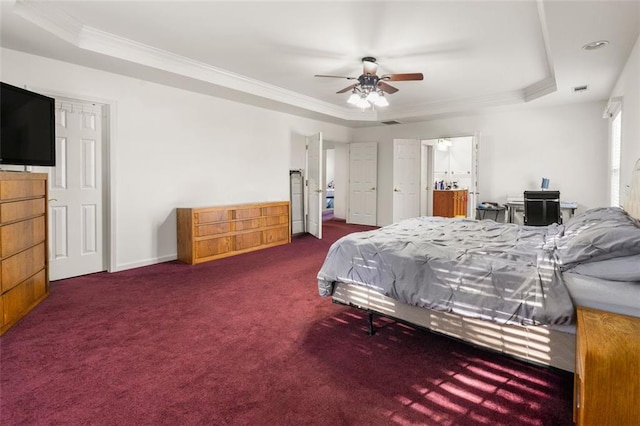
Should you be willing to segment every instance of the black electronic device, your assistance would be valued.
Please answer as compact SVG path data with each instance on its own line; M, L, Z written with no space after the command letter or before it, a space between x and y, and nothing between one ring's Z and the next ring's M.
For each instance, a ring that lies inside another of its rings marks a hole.
M0 83L0 164L43 166L55 166L55 114L54 110L55 100L49 97L1 82Z

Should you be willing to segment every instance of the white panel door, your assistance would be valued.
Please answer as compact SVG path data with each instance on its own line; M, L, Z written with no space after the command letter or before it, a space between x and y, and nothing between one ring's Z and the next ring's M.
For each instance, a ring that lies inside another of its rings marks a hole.
M420 157L421 153L420 140L414 139L394 139L393 168L393 222L395 222L420 215Z
M103 239L102 139L102 107L82 103L56 100L56 167L48 169L49 177L49 274L51 280L55 280L97 272L105 270Z
M307 218L306 222L307 228L307 232L313 235L318 239L322 239L322 217L324 194L322 183L323 181L323 173L322 154L323 150L322 143L322 132L306 138L307 150L306 149L307 177L307 211L306 209Z
M371 143L351 143L349 146L349 208L348 223L376 226L377 222L377 143L373 142Z

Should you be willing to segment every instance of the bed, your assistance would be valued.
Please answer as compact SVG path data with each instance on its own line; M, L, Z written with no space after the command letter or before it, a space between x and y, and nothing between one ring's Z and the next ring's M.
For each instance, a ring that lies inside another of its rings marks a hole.
M529 361L573 372L575 356L575 308L583 306L640 317L640 159L634 169L633 180L624 208L606 207L588 210L575 216L564 224L536 227L482 220L428 217L413 218L374 230L347 235L332 245L318 274L318 287L321 297L331 297L334 302L368 311L370 332L374 333L373 314L389 317Z

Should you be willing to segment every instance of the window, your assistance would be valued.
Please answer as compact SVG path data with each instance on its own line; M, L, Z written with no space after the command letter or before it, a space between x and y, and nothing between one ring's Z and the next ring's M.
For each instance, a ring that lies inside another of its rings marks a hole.
M610 99L605 110L604 117L610 119L610 130L609 137L610 141L609 164L608 170L610 182L609 190L610 192L609 201L611 206L620 206L620 174L621 152L621 135L622 109L621 111L622 98L618 97Z

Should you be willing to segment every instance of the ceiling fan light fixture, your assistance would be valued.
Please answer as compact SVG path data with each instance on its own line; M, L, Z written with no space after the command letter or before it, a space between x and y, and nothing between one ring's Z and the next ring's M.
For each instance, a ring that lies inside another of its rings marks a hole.
M355 105L362 109L367 109L371 107L371 104L364 98L360 98L357 104Z
M380 97L378 93L376 91L372 91L367 95L366 100L372 103L376 103L377 99Z
M374 103L376 106L380 107L384 107L389 105L388 101L387 100L383 95L379 95Z
M353 105L357 105L361 98L354 90L350 96L347 101L348 103Z

